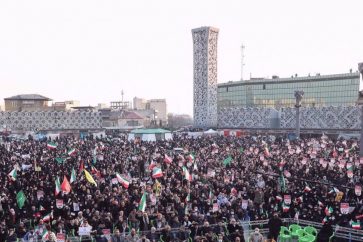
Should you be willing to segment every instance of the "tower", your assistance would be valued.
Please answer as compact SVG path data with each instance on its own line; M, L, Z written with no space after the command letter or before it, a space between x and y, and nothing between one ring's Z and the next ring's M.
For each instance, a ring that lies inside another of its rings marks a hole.
M193 42L193 58L194 100L194 126L203 128L212 127L217 127L217 74L217 48L218 34L219 30L217 28L209 27L200 27L192 30Z

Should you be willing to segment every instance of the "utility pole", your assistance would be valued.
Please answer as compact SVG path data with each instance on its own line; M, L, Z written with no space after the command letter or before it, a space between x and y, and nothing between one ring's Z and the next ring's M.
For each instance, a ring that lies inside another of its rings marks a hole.
M245 47L242 42L241 49L241 81L243 81L243 74L244 64L245 66L244 61L244 51Z
M360 140L360 150L359 155L361 160L363 156L363 91L361 91L359 92L358 101L358 105L360 106L361 116L361 123ZM363 62L358 64L358 69L363 79Z

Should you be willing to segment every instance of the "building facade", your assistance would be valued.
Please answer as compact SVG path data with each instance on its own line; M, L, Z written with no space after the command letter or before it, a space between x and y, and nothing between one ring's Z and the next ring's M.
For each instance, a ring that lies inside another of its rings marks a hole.
M217 113L217 46L219 29L211 27L200 27L192 30L193 44L193 84L194 94L193 101L194 125L197 127L216 127L218 118Z
M218 107L269 107L274 108L293 107L295 104L294 90L303 90L305 94L302 102L302 106L307 107L342 106L348 106L355 105L357 100L357 94L359 90L360 78L359 72L352 72L343 74L329 75L321 75L301 77L262 79L254 79L250 80L224 83L218 84Z
M21 94L23 95L18 95L6 98L4 98L5 106L5 111L45 111L50 109L49 105L49 101L52 101L52 99L36 94Z
M133 109L137 110L141 110L146 109L147 100L142 98L134 97L133 100Z
M166 100L164 99L150 99L147 104L146 109L153 110L155 110L155 118L158 122L162 121L160 122L166 123L167 121L167 107Z

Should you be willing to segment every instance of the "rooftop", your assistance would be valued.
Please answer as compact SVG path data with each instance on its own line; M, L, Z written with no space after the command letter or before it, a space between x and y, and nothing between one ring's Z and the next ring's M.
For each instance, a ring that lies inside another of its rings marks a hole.
M125 112L123 116L123 119L143 119L143 117L142 117L136 113L134 112Z
M300 82L312 82L319 81L334 80L338 80L356 78L360 78L360 76L359 72L353 72L349 73L338 74L326 75L320 75L320 74L308 76L301 77L297 76L295 76L287 78L282 78L275 76L272 77L274 78L251 78L250 80L236 81L231 81L223 83L219 83L217 87L232 86L244 85L263 84L283 83Z
M11 96L13 97L4 98L4 100L37 100L48 101L52 101L52 99L46 97L38 94L20 94L22 95Z

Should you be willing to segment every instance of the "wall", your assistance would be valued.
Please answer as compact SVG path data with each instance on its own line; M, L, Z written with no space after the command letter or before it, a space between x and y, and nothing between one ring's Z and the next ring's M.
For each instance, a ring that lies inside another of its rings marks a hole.
M283 108L279 110L276 110L272 108L238 108L235 107L231 108L220 108L218 114L218 128L278 128L285 129L289 128L295 129L295 118L296 112L295 108ZM337 107L329 106L330 107L310 108L300 108L301 122L301 129L323 129L327 130L332 129L343 129L347 130L356 129L360 129L360 109L356 106Z
M71 129L98 129L102 127L102 121L101 116L99 112L77 111L72 112L60 111L46 111L24 112L26 111L18 112L6 112L0 112L0 127L15 130L48 130Z

